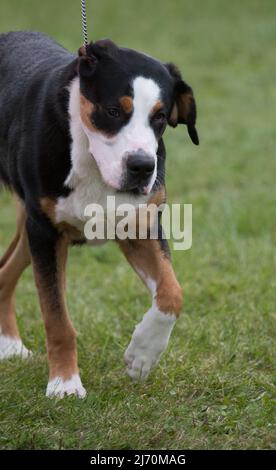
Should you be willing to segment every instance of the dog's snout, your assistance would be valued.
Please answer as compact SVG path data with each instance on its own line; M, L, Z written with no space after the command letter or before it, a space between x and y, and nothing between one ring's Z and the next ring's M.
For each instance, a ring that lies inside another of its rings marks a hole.
M145 152L141 150L128 155L126 163L127 173L127 189L141 189L146 186L149 182L151 178L155 168L155 161L153 157L149 155Z
M153 157L149 156L144 152L138 152L128 156L127 163L127 169L130 174L135 177L142 178L148 177L152 175L155 166L155 162Z

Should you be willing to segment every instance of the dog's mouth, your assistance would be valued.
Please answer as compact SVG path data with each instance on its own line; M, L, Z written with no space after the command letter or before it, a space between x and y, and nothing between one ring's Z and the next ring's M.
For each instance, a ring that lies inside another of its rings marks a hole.
M125 173L122 179L122 183L120 189L117 189L117 192L122 193L129 194L137 196L141 195L145 196L149 194L151 190L152 185L148 183L150 182L148 181L144 181L138 182L138 181L130 183L128 180L126 173Z
M126 171L123 171L123 175L120 177L121 170L119 167L117 171L118 173L117 178L113 176L113 178L104 174L103 168L98 164L97 160L90 151L90 154L94 161L97 167L100 177L102 181L106 187L114 190L118 193L123 194L128 194L136 196L143 195L141 196L146 196L150 193L152 186L147 180L138 182L138 181L130 183L127 177ZM116 173L115 169L113 173Z
M129 194L137 196L141 195L145 196L149 194L150 192L151 191L147 188L146 187L142 188L136 186L132 188L122 188L116 191L119 193Z

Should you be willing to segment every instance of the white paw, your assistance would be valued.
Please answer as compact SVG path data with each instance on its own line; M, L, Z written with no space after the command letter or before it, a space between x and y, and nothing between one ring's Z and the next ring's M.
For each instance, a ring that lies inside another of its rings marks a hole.
M165 314L159 311L155 305L147 313L144 317L141 323L137 325L133 334L132 339L126 351L124 356L127 367L127 373L134 381L145 380L149 374L150 370L159 362L161 355L166 348L176 319L175 315Z
M127 372L130 378L131 378L135 381L144 380L148 377L150 370L158 363L163 350L159 351L153 350L151 348L144 345L139 345L139 339L133 337L125 353L125 361L127 365Z
M64 381L61 377L57 377L48 382L46 393L46 396L51 398L55 397L59 398L63 398L66 396L76 396L80 398L85 398L86 394L86 391L82 385L81 379L78 374L74 374L70 379Z
M7 359L15 356L20 357L24 359L32 356L32 354L23 344L20 338L12 338L12 337L1 334L0 335L0 360Z

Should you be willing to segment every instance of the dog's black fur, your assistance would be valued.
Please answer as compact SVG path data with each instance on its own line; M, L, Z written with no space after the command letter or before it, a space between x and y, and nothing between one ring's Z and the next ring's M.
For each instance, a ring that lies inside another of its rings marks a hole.
M35 200L46 194L55 196L66 195L68 189L64 188L63 183L70 169L70 141L68 115L68 93L65 88L77 73L77 58L51 39L39 33L23 33L10 33L0 36L0 173L3 181L25 201L26 205L32 207Z

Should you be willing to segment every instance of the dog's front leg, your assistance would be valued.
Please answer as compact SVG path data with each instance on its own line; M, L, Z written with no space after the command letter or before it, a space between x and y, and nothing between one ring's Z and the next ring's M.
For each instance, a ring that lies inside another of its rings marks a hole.
M157 364L163 351L166 349L173 327L182 307L182 290L176 279L169 257L168 247L166 241L152 240L148 239L146 240L129 240L119 243L123 252L130 263L151 291L153 297L152 306L144 316L141 322L137 325L133 334L132 339L125 353L125 359L129 376L135 380L142 380L147 377L152 367Z
M86 394L85 390L82 385L79 375L77 363L76 334L69 317L65 299L65 273L68 245L68 241L65 235L58 234L53 228L48 230L38 223L28 218L27 223L27 229L34 273L47 336L47 347L49 366L49 380L46 393L47 396L56 396L62 398L66 395L75 395L83 398Z

